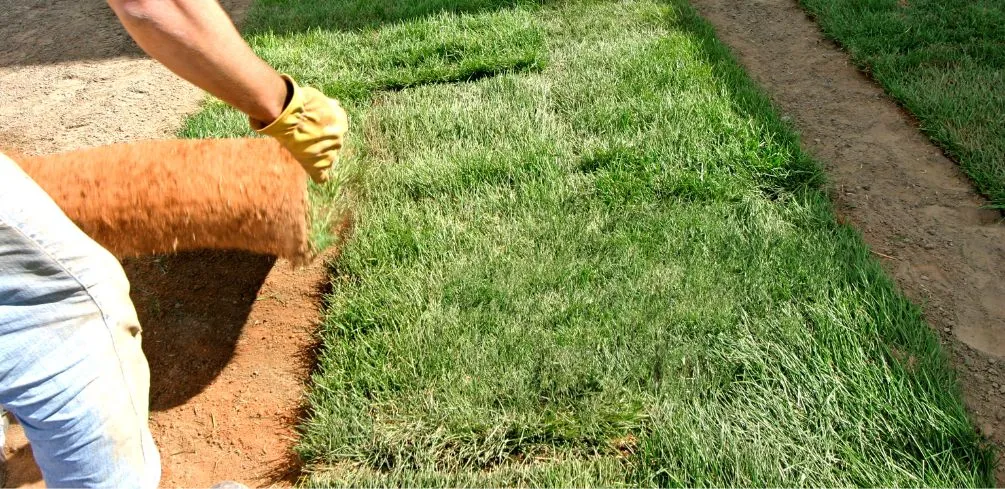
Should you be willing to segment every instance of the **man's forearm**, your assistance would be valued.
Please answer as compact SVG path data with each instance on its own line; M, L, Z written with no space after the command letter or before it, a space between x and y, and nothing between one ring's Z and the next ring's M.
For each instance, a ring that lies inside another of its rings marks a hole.
M109 4L130 34L144 51L181 77L256 119L268 123L275 119L282 111L287 95L287 86L279 74L254 54L238 33L232 22L216 0L108 0Z
M322 182L328 179L330 169L338 163L349 121L345 111L338 102L313 87L299 85L291 77L283 77L255 55L238 33L231 20L215 0L107 0L130 34L147 53L180 76L247 114L250 118L250 126L258 132L275 138L290 152L314 181Z

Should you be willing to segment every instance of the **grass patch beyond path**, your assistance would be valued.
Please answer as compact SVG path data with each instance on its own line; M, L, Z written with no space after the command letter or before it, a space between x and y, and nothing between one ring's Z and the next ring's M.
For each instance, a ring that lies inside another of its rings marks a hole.
M993 458L968 420L951 372L919 310L898 293L854 231L836 223L816 165L800 152L795 137L684 0L570 1L536 4L483 0L399 2L388 0L260 1L248 37L267 60L346 99L353 121L351 164L365 165L355 234L333 266L318 367L309 391L310 412L301 429L300 452L309 463L307 485L366 486L979 486L991 486ZM246 131L240 115L212 103L185 128L189 136L232 136Z
M800 0L821 25L826 34L845 46L855 61L869 71L891 96L901 103L920 120L922 130L957 160L979 189L991 199L992 205L1005 209L1005 69L1005 3L997 0L956 1L930 0Z

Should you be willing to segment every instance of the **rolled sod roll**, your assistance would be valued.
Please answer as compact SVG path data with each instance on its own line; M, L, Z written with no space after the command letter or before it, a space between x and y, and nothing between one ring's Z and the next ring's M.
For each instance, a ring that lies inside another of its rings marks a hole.
M308 235L309 228L306 175L291 155L272 139L241 139L187 140L160 140L111 145L57 154L19 158L19 164L84 232L115 255L121 257L199 249L232 249L274 255L302 265L312 258Z

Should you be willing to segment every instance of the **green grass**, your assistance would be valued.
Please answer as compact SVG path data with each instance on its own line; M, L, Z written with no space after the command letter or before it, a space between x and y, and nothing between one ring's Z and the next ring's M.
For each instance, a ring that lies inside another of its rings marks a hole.
M358 29L348 32L307 28L302 32L281 34L272 29L249 35L249 42L258 53L278 70L295 74L299 83L313 86L340 100L351 111L368 103L373 93L430 84L470 81L503 73L541 70L546 64L543 27L528 9L513 9L476 16L460 15L445 11L408 23ZM350 152L342 163L349 170L337 175L325 186L311 185L310 243L313 249L322 250L340 243L338 230L346 210L356 200L347 187L357 180L362 162ZM252 135L245 116L217 100L209 100L199 112L185 121L179 136L192 138ZM299 25L331 12L338 5L304 2L291 9L285 1L261 1L250 12L250 32L269 22L282 26ZM387 16L397 11L388 8L380 10ZM358 4L372 8L378 4L367 2ZM406 8L407 4L394 4L393 8Z
M917 117L924 131L962 166L981 192L990 197L991 205L1005 209L1005 111L1005 36L1005 4L998 0L800 0L816 18L825 32L848 50L854 60L871 73L887 92Z
M266 59L315 84L346 94L353 124L351 165L365 170L359 183L356 233L332 267L317 369L313 376L298 450L309 463L306 486L851 486L991 486L994 458L968 420L952 372L918 309L900 295L854 231L835 222L818 167L800 151L796 138L701 20L683 0L566 1L539 4L439 2L404 5L389 0L260 2L247 30L251 42ZM232 136L245 132L241 117L212 103L185 128L189 136ZM324 59L298 67L308 52ZM492 67L475 77L464 66ZM325 189L314 189L315 203L323 203Z

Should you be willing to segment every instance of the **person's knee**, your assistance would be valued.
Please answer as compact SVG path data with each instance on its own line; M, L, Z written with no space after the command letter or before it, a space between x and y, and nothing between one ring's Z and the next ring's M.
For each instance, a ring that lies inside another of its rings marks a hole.
M24 301L36 313L17 315L15 327L0 332L5 345L18 352L0 366L4 370L5 382L0 388L0 401L21 421L48 487L154 487L159 478L159 459L147 426L149 386L149 371L142 351L139 325L128 292L128 283L117 260L95 246L90 252L86 248L71 254L59 254L55 244L47 243L48 250L39 249L37 257L27 257L25 268L35 271L34 279L48 279L39 286L50 294Z
M57 348L55 354L68 360L68 367L52 370L45 368L45 364L58 363L54 358L41 358L38 370L32 377L43 381L32 387L16 392L8 406L23 425L47 484L51 487L153 487L159 478L159 458L149 431L147 415L148 371L138 343L126 344L115 340L104 323L91 322ZM79 350L79 355L67 351L67 347Z

